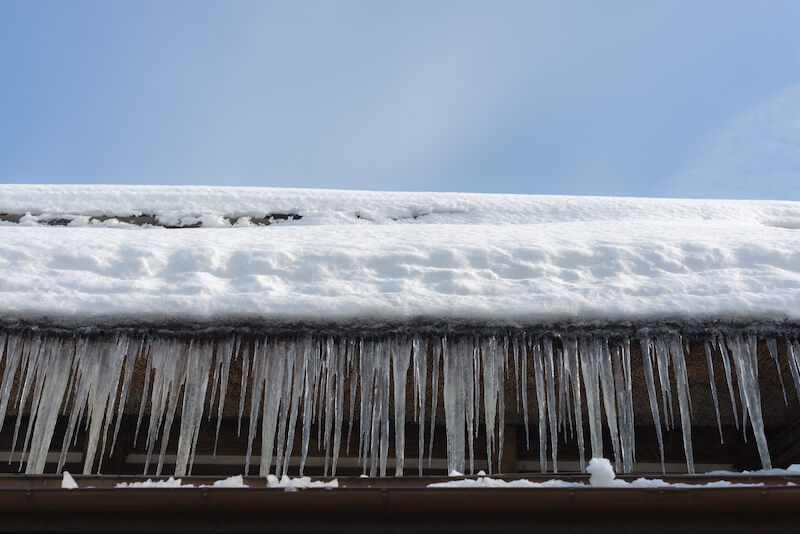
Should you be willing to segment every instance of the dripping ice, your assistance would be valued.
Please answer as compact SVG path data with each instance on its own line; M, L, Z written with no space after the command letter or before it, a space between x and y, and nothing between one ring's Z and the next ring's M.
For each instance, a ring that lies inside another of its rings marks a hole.
M134 439L142 438L146 449L145 473L162 474L167 448L176 445L175 476L191 475L201 424L214 424L218 441L220 422L229 396L232 366L241 366L238 426L247 443L243 468L246 475L257 457L259 475L286 475L295 458L302 476L309 453L322 455L325 474L335 475L342 455L355 454L364 474L372 476L423 474L432 456L438 406L443 406L448 471L476 471L476 438L483 432L489 473L501 471L507 410L523 416L527 448L538 442L540 470L558 471L559 433L575 440L582 470L585 466L584 421L588 422L588 446L593 458L611 452L618 470L630 473L635 467L636 418L650 419L664 466L664 429L680 428L687 471L693 472L692 403L687 370L688 344L678 332L609 339L603 335L501 333L485 335L351 337L341 336L259 337L241 334L220 340L186 340L172 337L126 334L67 337L34 331L0 334L4 373L0 382L0 429L10 408L15 411L13 447L23 452L21 467L29 474L44 473L49 452L59 452L58 471L63 468L68 450L82 428L87 430L83 474L103 471L103 461L114 449L137 365L146 370ZM720 405L726 402L715 386L720 366L736 422L749 425L764 469L771 467L763 420L758 375L759 339L753 333L712 333L702 340L717 424L721 438ZM642 367L650 413L634 413L633 369ZM800 345L793 339L786 341L786 363L800 399ZM417 461L406 461L406 420L418 423ZM785 397L776 339L761 339L775 363ZM67 431L59 444L53 440L57 420L64 412ZM529 404L532 400L536 417L534 440L528 440ZM506 406L506 380L514 382L513 400ZM172 427L177 426L177 443L169 443ZM393 470L389 470L389 448L394 449ZM314 430L319 451L310 450ZM30 417L22 417L23 407L29 406ZM641 358L641 366L632 365L633 358ZM258 437L261 449L253 450Z

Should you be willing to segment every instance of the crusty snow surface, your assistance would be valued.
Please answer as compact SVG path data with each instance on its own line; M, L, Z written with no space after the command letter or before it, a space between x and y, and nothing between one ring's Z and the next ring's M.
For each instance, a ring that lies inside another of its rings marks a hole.
M0 185L0 213L31 214L20 223L0 224L0 318L50 317L71 320L143 319L165 317L206 320L220 317L277 320L406 320L418 318L533 323L556 321L680 319L697 318L800 320L800 202L683 200L546 196L360 192L286 189L186 187ZM92 225L88 216L151 214L167 224L202 222L204 227L192 229L142 227L109 221ZM247 218L292 213L303 219L249 227ZM72 219L70 226L44 226L36 220L57 217ZM242 216L235 226L225 221Z

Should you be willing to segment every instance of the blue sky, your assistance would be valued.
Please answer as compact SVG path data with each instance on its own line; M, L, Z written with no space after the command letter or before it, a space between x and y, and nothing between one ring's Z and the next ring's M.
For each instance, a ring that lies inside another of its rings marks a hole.
M200 184L565 194L800 199L800 1L782 1L464 1L164 1L0 0L0 181L7 183L101 183Z

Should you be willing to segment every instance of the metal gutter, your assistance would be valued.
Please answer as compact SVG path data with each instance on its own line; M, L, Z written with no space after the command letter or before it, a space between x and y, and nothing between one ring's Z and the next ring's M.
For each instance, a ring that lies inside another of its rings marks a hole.
M721 531L730 532L796 532L800 513L800 488L786 487L778 488L736 488L687 490L601 489L439 489L358 489L285 491L273 489L156 489L0 490L0 532L236 532L524 532L541 531L564 532L673 532L679 528L684 533Z

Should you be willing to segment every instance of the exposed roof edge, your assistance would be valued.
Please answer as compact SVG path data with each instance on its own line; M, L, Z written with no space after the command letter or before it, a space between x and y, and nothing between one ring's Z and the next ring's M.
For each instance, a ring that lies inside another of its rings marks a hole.
M772 320L762 317L728 319L711 317L692 319L671 317L647 320L593 321L560 321L533 323L468 320L446 320L422 317L406 320L388 320L355 318L351 321L295 321L229 317L215 320L200 320L171 317L134 319L127 317L112 317L102 320L56 317L0 317L0 332L16 332L30 330L57 335L114 335L119 333L216 338L233 334L254 336L337 335L372 337L388 335L489 335L493 333L566 336L571 335L604 335L610 337L633 337L651 334L676 332L686 336L705 336L711 333L746 332L765 336L788 337L800 337L800 320Z

